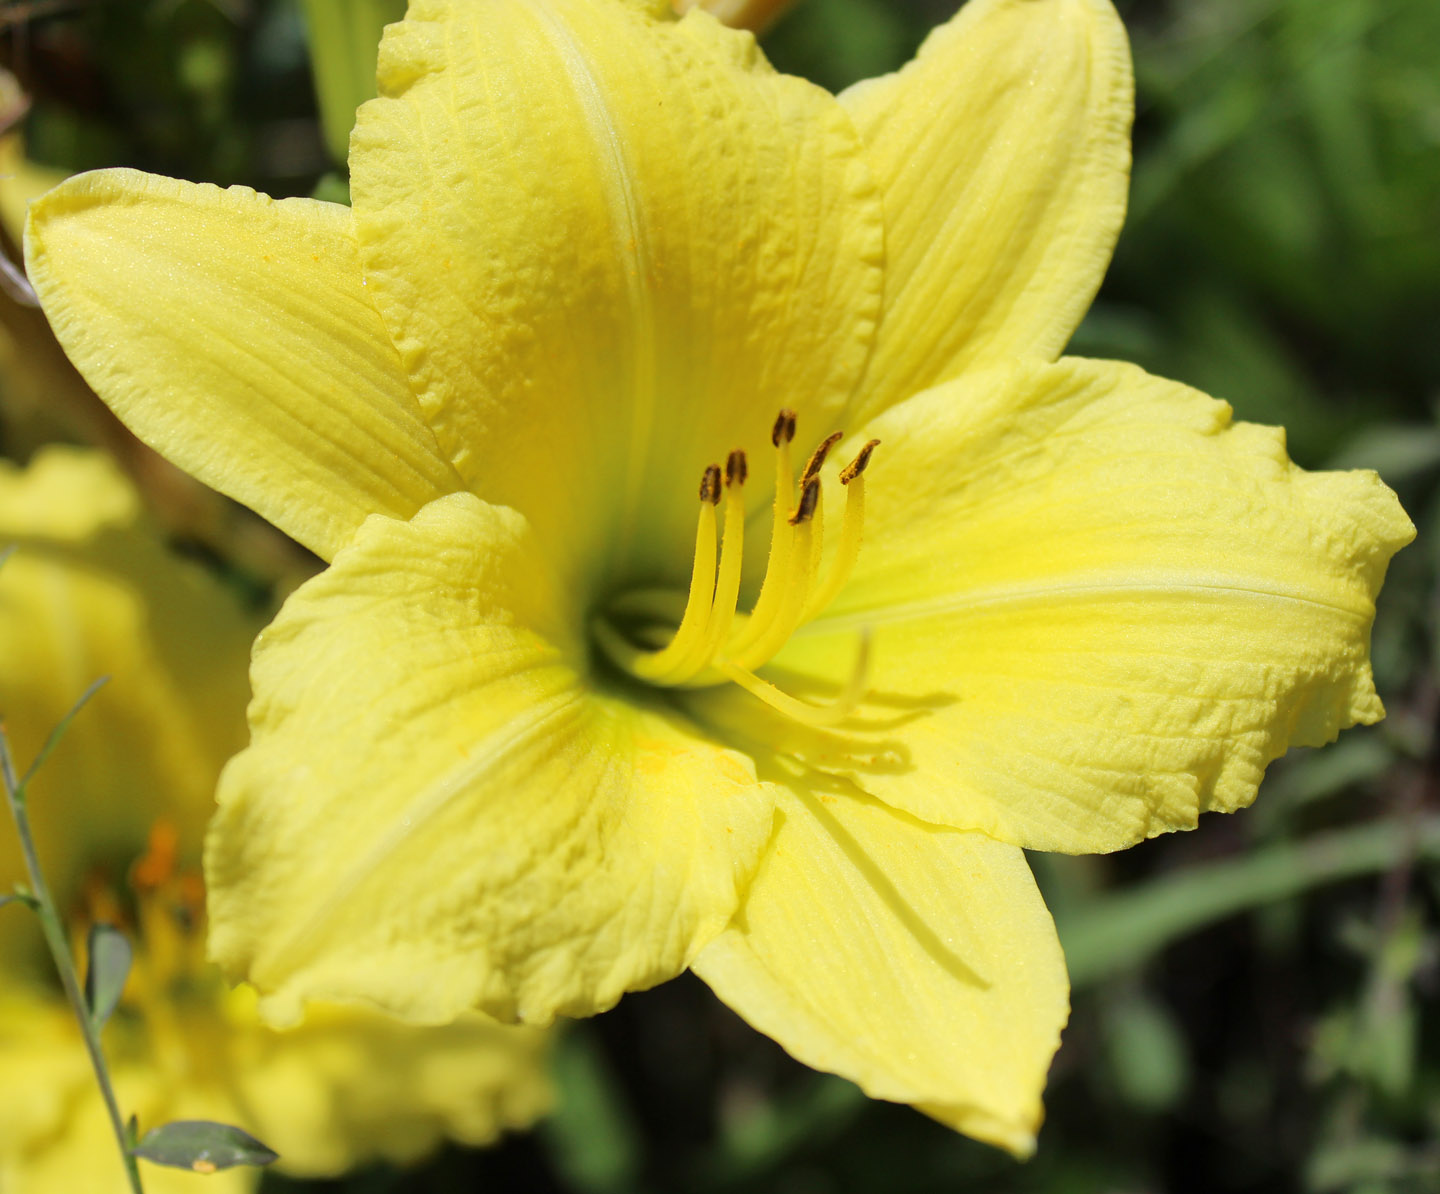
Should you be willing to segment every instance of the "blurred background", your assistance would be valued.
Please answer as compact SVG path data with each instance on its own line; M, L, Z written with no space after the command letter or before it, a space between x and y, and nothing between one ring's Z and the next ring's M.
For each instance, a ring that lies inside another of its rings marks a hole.
M1437 483L1440 473L1440 4L1433 0L1117 0L1133 36L1139 95L1131 215L1105 286L1070 351L1131 360L1231 401L1242 418L1286 426L1293 458L1306 467L1373 467L1399 492L1421 535L1394 563L1375 626L1374 665L1388 720L1274 764L1255 808L1109 858L1032 858L1067 945L1075 1009L1053 1072L1038 1156L1022 1166L905 1108L869 1102L847 1083L799 1067L687 977L623 1001L613 1013L569 1028L553 1053L559 1108L537 1129L486 1150L445 1149L417 1169L374 1167L328 1183L265 1177L266 1193L748 1191L782 1194L961 1191L1027 1194L1402 1194L1440 1191L1440 758L1437 754ZM76 170L117 164L288 195L346 199L343 151L350 113L370 83L376 26L401 7L389 0L13 0L0 6L0 62L14 77L0 98L1 216L12 244L25 192ZM127 465L172 544L212 569L253 609L263 612L314 565L250 516L197 489L129 440L66 367L38 312L0 294L0 453L20 463L51 440L99 444ZM775 64L832 88L897 67L956 5L939 0L799 0L763 36Z

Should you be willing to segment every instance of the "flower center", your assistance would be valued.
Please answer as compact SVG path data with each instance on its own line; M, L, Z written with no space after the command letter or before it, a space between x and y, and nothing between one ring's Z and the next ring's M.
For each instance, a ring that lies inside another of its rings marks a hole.
M824 580L820 580L824 519L821 467L842 434L836 431L816 446L798 477L798 501L791 454L797 424L794 411L780 411L770 436L776 453L776 483L768 563L757 600L748 614L738 612L746 516L744 491L749 469L744 451L731 451L723 471L717 463L706 467L699 489L700 506L690 584L677 625L674 617L680 594L667 590L637 590L622 595L593 625L596 641L610 661L635 678L659 687L700 687L734 682L789 717L811 724L833 724L851 713L865 693L868 671L868 636L862 635L854 670L836 701L822 707L791 697L754 673L782 648L797 628L820 613L844 587L858 556L863 528L865 471L879 440L870 440L838 477L847 494L839 541Z

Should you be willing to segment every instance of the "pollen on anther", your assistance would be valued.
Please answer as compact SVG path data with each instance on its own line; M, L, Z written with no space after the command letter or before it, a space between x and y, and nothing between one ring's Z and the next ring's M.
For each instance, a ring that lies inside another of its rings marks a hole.
M820 483L818 478L812 476L805 481L798 506L795 511L789 518L790 525L796 526L808 521L813 517L819 500L820 492Z
M714 505L718 505L721 494L721 471L718 465L713 464L706 467L699 490L699 496L702 501Z
M832 433L816 447L802 472L800 480L802 484L806 483L818 473L833 446L842 438L842 433L838 431Z
M872 439L864 445L853 461L842 470L839 476L842 485L848 485L866 470L871 456L874 450L882 442L877 439Z
M797 417L794 411L784 407L778 413L772 431L772 444L778 448L782 441L786 443L793 441L796 431L796 421Z
M727 459L725 474L725 482L727 486L743 485L748 477L748 466L746 454L743 450L735 450L730 453Z

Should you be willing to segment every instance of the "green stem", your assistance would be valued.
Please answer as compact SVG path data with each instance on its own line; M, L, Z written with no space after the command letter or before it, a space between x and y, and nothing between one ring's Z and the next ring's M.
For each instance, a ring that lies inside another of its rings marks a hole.
M122 1157L132 1194L144 1194L136 1159L131 1153L126 1129L110 1079L99 1040L99 1029L90 1015L71 955L61 919L41 869L28 818L25 782L17 778L7 738L0 728L0 765L8 804L18 832L36 910L65 993L75 1013Z

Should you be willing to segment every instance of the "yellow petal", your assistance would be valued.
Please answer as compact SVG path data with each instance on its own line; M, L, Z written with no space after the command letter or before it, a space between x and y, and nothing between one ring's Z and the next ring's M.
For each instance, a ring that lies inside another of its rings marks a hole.
M379 1159L398 1165L414 1163L447 1139L470 1145L490 1144L505 1130L527 1127L550 1108L553 1096L545 1068L546 1032L502 1025L473 1014L437 1027L416 1027L365 1009L314 1005L300 1027L280 1034L258 1027L248 989L241 988L230 1001L246 1004L231 1035L232 1078L243 1125L281 1155L280 1171L295 1176L334 1177L362 1163Z
M72 723L63 741L32 782L31 816L43 864L63 906L68 908L85 870L98 860L129 857L143 847L150 824L163 815L185 836L197 842L212 808L212 794L222 763L245 743L246 670L250 644L260 625L230 590L201 568L168 552L139 515L137 494L110 459L96 452L54 446L39 452L27 470L0 462L0 544L16 544L17 551L0 569L0 707L17 761L26 767L53 728L92 682L108 674L110 681ZM7 889L24 874L13 832L0 833L0 886ZM0 929L0 957L11 941L32 938L13 914Z
M884 314L854 416L861 419L978 364L1022 356L1051 360L1062 350L1098 289L1123 220L1127 196L1133 87L1126 32L1108 0L970 0L950 23L933 32L914 61L897 73L861 83L839 97L861 132L870 166L884 196L887 252Z
M976 829L1027 847L1079 852L1114 850L1166 830L1193 826L1200 811L1234 809L1251 802L1266 765L1292 745L1323 745L1344 727L1382 717L1367 658L1373 603L1390 557L1414 532L1394 496L1372 472L1306 473L1290 464L1278 430L1231 422L1227 405L1127 365L1066 359L945 385L893 408L866 430L886 445L870 467L865 541L856 574L827 617L796 637L776 662L777 683L804 694L811 678L844 681L861 627L874 628L871 694L854 720L832 733L808 733L742 706L736 694L712 694L705 717L743 719L740 727L928 821Z
M1024 1155L1031 1151L1042 1114L1040 1094L1068 1012L1068 982L1055 930L1020 851L980 835L928 826L832 781L808 786L803 779L777 801L783 820L732 928L706 947L692 968L738 1013L804 1063L852 1079L871 1096L912 1104L963 1132Z
M379 59L380 98L362 107L352 142L352 193L366 279L440 442L477 494L523 511L547 546L628 579L659 567L688 569L694 491L705 466L737 447L769 460L768 434L779 406L835 413L859 377L879 303L880 212L850 123L832 97L808 83L773 73L747 34L725 29L702 11L673 21L662 0L501 0L486 4L415 0L405 22L388 28Z
M727 922L771 825L771 802L747 759L696 734L659 709L586 689L584 652L570 594L559 591L520 516L462 493L434 502L408 523L373 517L325 573L298 590L255 646L252 745L226 768L207 850L212 952L233 975L245 975L268 997L267 1016L284 1021L308 998L362 999L419 1020L441 1021L472 1005L504 1019L546 1022L554 1014L587 1014L676 973Z
M75 177L33 204L26 240L27 269L57 337L86 379L136 434L190 473L244 503L327 559L371 512L407 517L431 498L460 487L419 413L381 322L363 291L347 209L306 200L275 201L242 188L220 190L120 169Z

